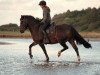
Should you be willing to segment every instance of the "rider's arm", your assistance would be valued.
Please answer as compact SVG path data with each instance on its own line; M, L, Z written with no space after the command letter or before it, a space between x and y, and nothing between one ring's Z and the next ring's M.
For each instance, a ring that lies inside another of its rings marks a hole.
M43 13L43 20L41 22L45 23L48 18L48 11L44 10Z

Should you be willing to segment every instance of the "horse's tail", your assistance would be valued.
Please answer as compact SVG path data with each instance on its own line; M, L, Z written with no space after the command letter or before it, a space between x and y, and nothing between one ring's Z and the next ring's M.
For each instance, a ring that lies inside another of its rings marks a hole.
M90 44L86 41L84 39L75 29L75 28L72 27L73 34L74 36L75 41L76 39L77 44L84 44L82 45L86 48L92 48L91 44Z

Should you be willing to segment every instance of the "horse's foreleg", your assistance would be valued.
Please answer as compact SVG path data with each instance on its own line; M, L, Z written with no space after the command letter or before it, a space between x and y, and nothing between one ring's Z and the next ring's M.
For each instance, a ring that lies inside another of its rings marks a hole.
M80 63L80 57L78 49L74 41L75 40L70 40L69 43L71 44L75 51L77 55L78 63Z
M49 62L49 58L46 50L44 44L39 44L39 45L42 49L46 57L46 62Z
M61 46L63 46L63 49L58 52L58 57L60 57L62 52L66 50L67 48L68 50L68 45L67 47L66 43L60 43Z
M29 55L32 60L32 56L33 57L31 48L36 45L37 45L34 41L31 45L30 43L29 50Z

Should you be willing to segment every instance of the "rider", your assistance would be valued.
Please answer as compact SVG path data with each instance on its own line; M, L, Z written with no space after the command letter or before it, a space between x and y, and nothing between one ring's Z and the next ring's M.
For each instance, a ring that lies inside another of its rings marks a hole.
M41 0L39 4L43 11L43 18L41 22L43 23L42 30L44 35L44 39L46 43L49 43L50 41L47 34L46 30L50 25L51 22L50 9L47 5L46 7L46 2L43 0L42 1Z

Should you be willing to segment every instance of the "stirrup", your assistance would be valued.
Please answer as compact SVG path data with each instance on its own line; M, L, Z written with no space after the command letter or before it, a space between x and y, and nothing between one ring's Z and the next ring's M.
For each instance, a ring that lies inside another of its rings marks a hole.
M48 43L49 43L51 42L47 39L44 39L43 42L47 44Z
M50 43L50 41L46 36L43 40L44 43L46 44Z

